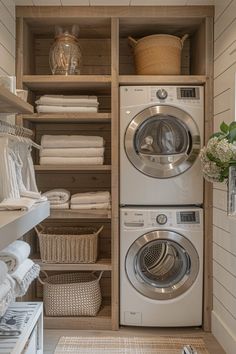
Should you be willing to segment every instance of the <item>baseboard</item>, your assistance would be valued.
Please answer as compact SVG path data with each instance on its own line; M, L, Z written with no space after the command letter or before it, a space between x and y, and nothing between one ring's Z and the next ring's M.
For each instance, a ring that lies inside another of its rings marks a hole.
M235 354L236 352L236 338L235 336L220 318L213 310L212 313L212 333L223 348L225 350L226 354Z

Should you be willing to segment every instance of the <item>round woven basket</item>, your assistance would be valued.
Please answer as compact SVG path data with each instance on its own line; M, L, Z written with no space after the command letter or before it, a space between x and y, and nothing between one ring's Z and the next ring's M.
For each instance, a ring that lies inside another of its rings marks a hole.
M45 312L47 316L96 316L100 308L102 299L100 286L99 282L103 273L101 272L98 278L92 273L81 272L55 275L48 277L47 273L43 272L46 276L43 280L39 278L39 280L43 285L43 293Z
M137 41L130 37L128 38L130 44L134 50L134 56L136 71L137 74L142 75L179 75L181 72L181 53L183 46L184 42L188 35L187 34L181 38L171 35L166 35L161 34L155 35L147 36Z

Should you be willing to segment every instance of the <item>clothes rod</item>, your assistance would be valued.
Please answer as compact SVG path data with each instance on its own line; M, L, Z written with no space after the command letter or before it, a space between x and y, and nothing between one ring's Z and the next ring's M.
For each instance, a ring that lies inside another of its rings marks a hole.
M30 138L31 137L33 136L33 131L31 130L18 125L14 125L4 121L0 120L0 132L9 134L17 136L26 137Z

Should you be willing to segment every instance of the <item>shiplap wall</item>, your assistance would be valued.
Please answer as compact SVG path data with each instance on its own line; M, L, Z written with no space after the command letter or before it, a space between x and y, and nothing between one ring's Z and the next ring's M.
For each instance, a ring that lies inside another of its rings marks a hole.
M213 333L225 350L227 354L236 354L236 232L232 232L230 219L227 215L227 199L226 186L219 184L215 184L213 202L214 209L213 214L213 298L212 329ZM219 126L222 121L229 123L235 119L235 84L236 62L236 0L215 0L214 50L214 131L219 130Z
M15 4L13 0L0 0L0 54L1 52L0 59L0 75L15 75Z

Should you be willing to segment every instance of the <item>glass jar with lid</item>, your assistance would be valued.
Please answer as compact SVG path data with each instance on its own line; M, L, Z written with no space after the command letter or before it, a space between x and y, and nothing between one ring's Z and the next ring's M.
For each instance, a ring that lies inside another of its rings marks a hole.
M61 27L56 27L56 34L55 39L50 49L49 58L50 67L53 75L73 75L80 74L81 66L81 57L82 59L81 51L78 40L78 26L73 26L70 34L69 31L63 31Z

